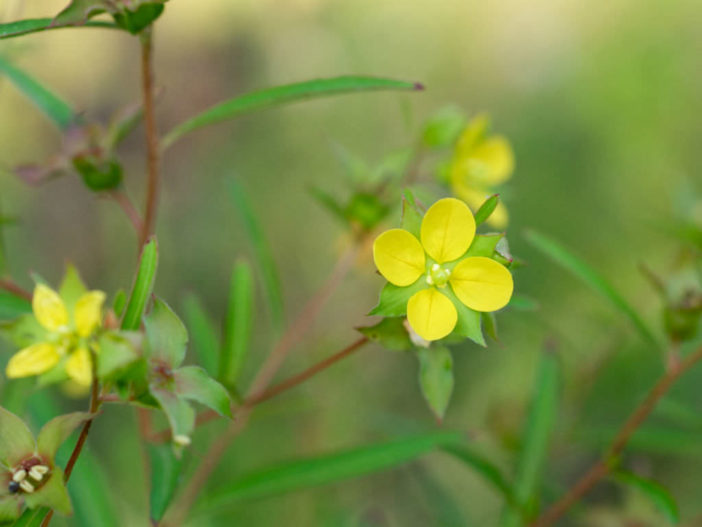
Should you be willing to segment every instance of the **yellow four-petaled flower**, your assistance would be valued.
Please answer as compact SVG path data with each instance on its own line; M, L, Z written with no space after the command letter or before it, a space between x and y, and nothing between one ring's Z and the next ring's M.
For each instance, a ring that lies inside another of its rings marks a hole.
M428 209L421 223L420 234L421 243L409 230L393 229L386 231L376 238L373 248L374 261L380 273L392 284L402 287L411 286L421 279L426 286L409 298L407 305L407 318L410 325L417 334L428 341L438 340L450 334L457 324L458 313L453 301L441 291L450 287L459 301L469 308L481 312L491 312L504 307L510 300L513 289L513 279L508 269L491 258L479 256L463 258L475 237L476 225L472 214L466 203L454 198L446 198L438 201Z
M503 183L510 178L514 169L514 155L510 144L503 136L495 135L485 137L485 132L488 126L488 117L484 115L479 115L469 122L457 142L450 168L449 176L453 193L468 204L475 212L488 196L494 193L494 187ZM508 213L503 203L499 202L496 208L486 222L495 228L502 229L508 224Z
M88 291L78 298L71 313L57 292L40 283L35 289L32 301L34 317L46 332L45 339L23 349L13 356L8 363L6 373L9 378L17 378L43 374L54 368L65 358L64 364L65 370L69 377L81 385L88 386L92 381L92 369L91 348L95 350L95 344L92 339L102 323L102 308L106 295L101 291Z

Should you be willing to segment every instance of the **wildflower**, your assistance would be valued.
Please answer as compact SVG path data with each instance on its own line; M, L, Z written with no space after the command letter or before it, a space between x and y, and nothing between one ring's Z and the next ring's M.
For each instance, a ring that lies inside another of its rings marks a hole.
M511 298L513 287L512 277L507 268L487 256L466 256L475 236L476 225L472 214L466 203L454 198L446 198L438 201L428 209L422 220L419 232L421 241L406 229L393 229L386 231L376 238L373 248L374 261L380 273L392 284L401 288L410 287L417 291L408 298L406 309L408 323L417 335L428 341L440 340L450 334L456 326L458 319L458 310L466 307L479 312L495 311L505 306Z
M48 422L42 429L36 439L26 425L19 417L0 407L0 523L16 519L20 514L23 503L31 508L48 507L68 515L71 511L71 504L64 482L63 472L54 462L55 455L62 442L82 423L91 418L92 414L80 412L59 416Z
M514 155L510 144L503 136L495 135L484 137L489 123L487 115L479 115L469 122L456 143L454 154L449 170L449 179L453 193L468 204L474 211L478 209L487 196L494 194L494 187L503 183L510 178L514 169ZM486 222L497 229L502 229L507 225L508 215L506 207L500 202L495 210Z
M17 378L43 374L59 367L63 369L70 379L83 386L89 386L92 381L92 363L91 352L97 351L96 336L102 325L102 308L106 295L101 291L87 291L73 270L69 270L67 278L71 278L72 288L66 292L62 286L62 296L45 284L38 284L34 291L32 302L34 318L40 327L36 333L36 341L13 356L8 363L6 373L9 378Z

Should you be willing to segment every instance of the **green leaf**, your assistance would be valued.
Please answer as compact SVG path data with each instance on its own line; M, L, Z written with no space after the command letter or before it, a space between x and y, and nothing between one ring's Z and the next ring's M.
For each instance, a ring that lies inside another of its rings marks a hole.
M420 239L421 224L423 217L423 213L420 209L412 193L409 189L406 189L403 194L402 203L402 212L401 227L414 235L418 239Z
M447 287L441 291L452 301L457 311L457 321L456 326L451 334L452 335L468 338L480 346L486 347L486 342L483 334L481 322L481 313L471 309L461 302L450 287Z
M393 468L413 460L439 447L462 442L461 434L453 432L434 432L425 434L398 439L388 442L364 446L315 457L292 461L237 477L225 487L211 492L209 498L203 505L207 509L229 505L241 500L259 498L298 490L315 486L328 484Z
M35 440L33 435L23 420L14 414L1 407L0 408L0 462L8 467L14 466L20 461L34 453L36 446Z
M229 182L229 190L240 219L244 225L245 230L254 253L255 261L255 267L260 270L262 280L273 327L276 334L280 334L284 325L284 310L280 279L270 246L265 237L259 218L255 213L250 199L238 181L232 178Z
M345 208L345 215L352 224L359 225L365 230L369 231L376 227L387 215L389 211L389 207L384 203L374 194L366 192L355 192Z
M162 13L164 9L163 2L150 2L139 5L136 10L124 9L123 11L114 13L113 16L117 25L134 35L138 34L153 23Z
M220 356L220 347L217 334L213 326L209 317L197 296L193 294L189 294L185 299L183 305L183 311L187 329L188 328L193 349L197 355L199 362L210 375L217 375L219 366Z
M110 332L106 332L101 335L98 342L97 365L97 370L98 378L105 380L110 378L121 372L134 362L140 358L140 356L136 349L135 342L139 342L141 336L139 333L127 334L118 334Z
M456 444L443 447L444 451L452 455L461 461L479 475L496 490L501 494L507 504L514 504L513 490L499 468L484 457L462 444Z
M122 166L115 158L103 159L89 155L79 155L72 159L73 166L81 177L86 187L92 191L97 192L111 190L116 188L122 183Z
M528 415L518 462L514 484L514 494L517 504L528 513L534 510L539 496L543 471L547 459L550 439L557 417L561 371L557 356L551 351L544 351L541 356L539 363L537 376L534 385L534 390ZM516 527L522 525L521 516L513 510L506 509L502 517L501 527Z
M221 415L231 417L231 402L228 391L219 383L207 375L204 369L197 366L185 366L173 372L175 385L174 390L180 397L198 402L212 409Z
M151 311L144 319L149 358L164 362L172 368L179 366L185 358L188 340L188 333L182 321L168 305L156 297Z
M82 424L94 416L86 412L75 412L55 417L43 426L37 438L37 452L47 459L53 460L60 445Z
M485 222L490 216L493 213L499 202L499 194L494 194L487 199L480 207L475 214L475 218L476 226L478 226Z
M174 440L178 437L189 440L194 428L195 422L195 413L191 406L183 399L179 397L172 391L151 385L150 392L167 416Z
M70 4L61 11L55 18L53 23L59 25L81 25L88 21L90 17L100 14L106 11L107 4L107 0L71 0Z
M11 82L29 99L48 117L62 130L67 129L76 119L76 115L73 109L69 105L43 86L36 80L1 57L0 58L0 73L6 75Z
M481 320L486 333L492 339L497 342L499 342L497 327L497 320L494 312L481 312Z
M137 272L135 277L130 296L122 321L121 328L125 330L135 331L140 329L142 316L145 310L153 289L158 263L158 246L156 238L151 238L143 247Z
M53 24L53 19L49 18L42 18L38 19L28 19L2 24L0 24L0 39L12 38L31 33L64 28L70 26L62 25L57 25ZM88 22L83 27L104 28L114 29L118 27L114 23L100 21Z
M422 141L426 146L438 148L450 146L455 143L466 124L466 120L464 114L459 108L453 107L447 107L440 110L429 119L425 125L422 135Z
M636 490L651 500L651 501L666 518L669 522L675 525L680 524L680 517L678 507L676 502L667 489L658 482L639 476L632 472L621 470L617 470L611 475L614 480L626 486Z
M442 421L452 393L454 384L453 367L453 360L450 352L446 347L434 345L430 348L423 348L417 349L417 356L419 360L419 381L422 393L429 406L439 421Z
M383 318L378 324L372 326L356 328L358 331L367 337L372 341L376 342L387 349L402 351L411 349L414 347L407 331L404 325L404 318L398 317Z
M504 233L496 233L492 234L476 235L474 238L470 247L463 257L463 258L472 257L485 257L492 258L496 248L501 239L503 239Z
M420 277L415 283L409 286L403 287L396 286L388 282L381 291L380 297L378 305L369 312L368 315L391 316L402 316L406 315L407 309L407 303L410 297L417 292L428 287L423 277Z
M74 505L75 519L75 525L94 527L120 527L120 517L117 513L114 503L115 494L112 482L108 479L100 462L92 453L89 448L84 448L72 474L72 478L70 483L69 494Z
M0 498L0 524L13 521L20 517L21 507L21 503L16 496L4 496Z
M25 299L6 292L0 291L0 320L14 319L22 315L29 314L32 312L32 307L30 302Z
M161 520L175 493L180 478L183 460L175 455L172 448L168 445L148 444L151 472L150 517L154 524Z
M123 315L125 307L126 307L127 299L126 293L123 289L119 289L115 294L112 304L113 311L115 312L116 316L120 317Z
M242 115L276 106L314 98L318 98L357 92L385 90L419 90L424 88L417 83L370 77L356 76L343 76L334 78L313 80L279 86L243 95L216 105L177 126L165 135L162 144L164 149L169 147L185 134L199 128L219 122L235 118Z
M235 264L231 278L228 305L224 328L224 341L221 359L219 377L227 386L232 387L237 385L240 373L249 351L252 326L252 316L254 296L252 269L248 262L241 260Z
M558 243L544 235L534 231L529 231L526 236L528 242L547 256L598 292L623 314L628 317L645 340L656 345L657 340L638 314L614 288L605 278Z
M532 298L527 296L521 295L513 295L508 305L511 308L524 311L533 311L538 309L539 307L538 303Z
M48 479L41 488L31 494L25 493L24 498L27 506L31 508L46 507L53 509L65 515L72 514L72 508L70 498L64 482L64 477L62 469L58 466L54 466Z
M45 517L48 513L49 509L45 507L38 509L25 509L21 516L12 525L12 527L40 527Z
M8 323L3 323L0 327L3 333L9 339L19 348L23 348L46 339L47 331L44 327L39 324L33 314L28 314L20 316L14 320Z

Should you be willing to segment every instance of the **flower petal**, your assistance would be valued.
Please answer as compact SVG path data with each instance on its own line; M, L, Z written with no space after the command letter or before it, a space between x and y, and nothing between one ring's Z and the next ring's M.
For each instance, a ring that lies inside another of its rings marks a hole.
M373 245L373 255L376 266L381 274L391 283L398 286L408 286L415 282L425 271L425 255L422 246L415 236L403 229L391 229L378 236Z
M66 373L77 383L83 386L89 386L92 382L92 359L88 349L84 347L80 347L70 355L66 361L65 366Z
M438 340L450 334L457 322L457 311L451 300L434 288L428 288L417 293L409 299L407 309L408 322L412 328L419 336L428 341Z
M76 330L81 337L87 337L91 335L95 329L101 325L102 319L102 309L106 296L102 291L90 291L79 298L76 303L74 315Z
M67 326L69 322L69 316L65 305L58 294L52 289L42 284L38 284L34 291L32 303L34 314L39 323L49 331L56 331L63 327Z
M431 257L439 263L449 262L457 259L467 251L474 237L476 228L475 220L468 206L460 200L455 198L444 198L433 204L427 211L423 219L421 227L421 240L425 250Z
M491 186L498 185L509 179L514 169L514 155L511 147L507 139L501 136L492 136L475 147L467 159L467 166L468 172L466 175L468 182L481 186Z
M484 257L469 257L457 264L454 268L449 281L455 294L463 304L476 311L487 312L495 311L505 306L510 300L513 290L513 279L508 269L494 260Z
M481 141L485 134L489 124L489 118L487 114L483 113L476 116L469 122L461 134L457 142L455 152L457 158L464 158L470 155L475 146Z
M50 370L60 361L60 354L54 345L47 343L39 343L28 347L18 352L9 360L6 370L6 374L8 378L18 378L41 374Z

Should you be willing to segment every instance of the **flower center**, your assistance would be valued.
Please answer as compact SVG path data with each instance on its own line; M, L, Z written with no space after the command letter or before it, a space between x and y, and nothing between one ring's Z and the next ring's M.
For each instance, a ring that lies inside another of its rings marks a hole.
M38 458L33 457L24 461L12 470L12 474L11 479L8 485L8 489L9 493L14 494L21 492L31 494L45 483L47 478L47 474L50 472L50 468L42 463Z
M427 273L426 278L427 284L441 288L445 287L449 279L451 274L450 270L442 267L438 264L434 263Z

